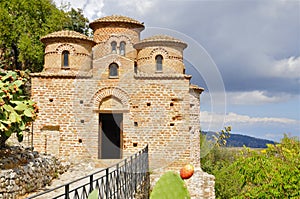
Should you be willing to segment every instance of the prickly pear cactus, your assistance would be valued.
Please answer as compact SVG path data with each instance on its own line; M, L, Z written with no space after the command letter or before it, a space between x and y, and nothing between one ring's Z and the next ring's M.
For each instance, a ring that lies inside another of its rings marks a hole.
M169 171L162 176L155 185L151 193L150 198L151 199L190 199L190 195L186 187L184 182L179 175L180 174L174 173L176 172Z
M98 189L95 189L89 194L88 199L98 199L99 195L98 197Z

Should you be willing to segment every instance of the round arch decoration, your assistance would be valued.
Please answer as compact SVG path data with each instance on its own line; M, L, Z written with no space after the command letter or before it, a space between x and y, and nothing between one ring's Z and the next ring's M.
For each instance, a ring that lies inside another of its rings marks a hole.
M76 53L75 47L72 45L66 43L64 44L59 45L56 49L56 52L59 54L63 54L61 53L65 50L69 51L71 55L75 55Z
M123 107L127 110L129 110L129 103L130 99L128 94L123 90L121 88L115 87L106 87L97 91L94 95L92 99L92 105L94 110L99 110L101 102L108 97L114 97L118 99L122 103Z
M150 53L149 57L155 58L154 57L160 54L161 55L165 58L168 58L169 56L169 55L168 51L163 48L160 47L153 49Z

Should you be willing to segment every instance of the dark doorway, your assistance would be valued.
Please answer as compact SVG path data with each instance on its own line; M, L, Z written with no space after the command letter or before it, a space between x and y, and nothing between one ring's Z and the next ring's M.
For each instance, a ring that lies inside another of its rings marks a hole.
M117 113L112 114L100 113L99 117L100 121L100 129L99 134L100 142L98 143L102 144L99 147L98 157L102 159L120 159L122 155L121 153L122 143L121 145L122 139L122 126L123 114L115 114Z

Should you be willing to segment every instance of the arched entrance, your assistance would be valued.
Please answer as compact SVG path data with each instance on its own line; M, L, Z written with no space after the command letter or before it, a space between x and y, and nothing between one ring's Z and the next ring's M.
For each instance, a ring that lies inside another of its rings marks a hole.
M124 113L128 112L129 109L128 104L128 95L122 90L118 88L105 88L98 91L95 96L94 101L94 105L98 104L98 107L95 106L97 114L99 114L98 148L98 159L122 159L123 139L123 125Z

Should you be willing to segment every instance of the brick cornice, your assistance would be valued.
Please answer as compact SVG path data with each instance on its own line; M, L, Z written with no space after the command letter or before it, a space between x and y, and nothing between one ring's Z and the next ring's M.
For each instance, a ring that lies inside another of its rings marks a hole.
M77 72L77 73L73 71L63 72L59 71L61 72L54 73L56 72L50 72L32 73L30 75L31 77L35 77L52 78L84 78L91 78L94 76L89 72Z
M172 79L170 80L175 79L191 79L191 75L181 74L166 74L162 73L152 74L143 73L139 72L140 73L134 74L134 78L139 79Z

